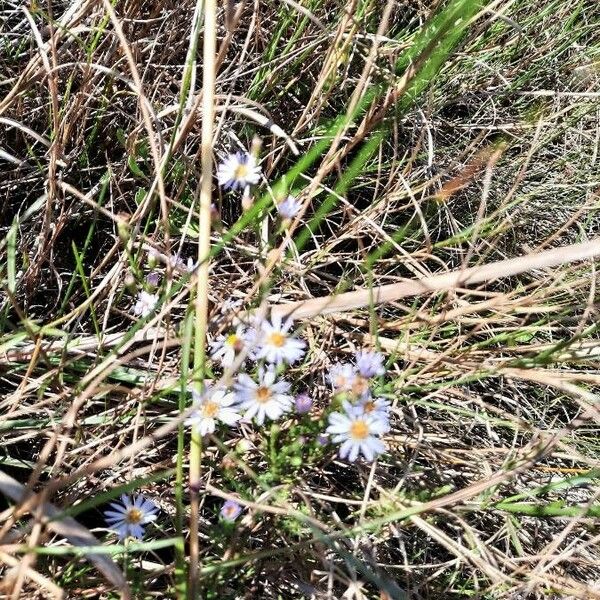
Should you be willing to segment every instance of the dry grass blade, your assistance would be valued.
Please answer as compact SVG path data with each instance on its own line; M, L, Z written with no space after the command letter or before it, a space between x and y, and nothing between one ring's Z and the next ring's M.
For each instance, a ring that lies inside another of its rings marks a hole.
M491 281L525 272L588 259L600 255L600 239L595 239L590 241L561 248L555 248L536 254L531 254L484 265L457 270L445 274L428 277L413 281L409 280L394 284L374 287L373 289L359 290L310 300L272 306L273 313L280 315L288 315L296 319L307 319L317 315L328 314L366 307L373 304L395 301L404 298L439 291L451 290L469 285Z
M50 595L53 599L61 600L66 597L65 591L55 584L49 579L45 577L30 567L25 567L23 571L24 576L44 588ZM15 572L19 569L23 569L23 563L19 560L11 555L4 552L0 551L0 562L4 563L8 566ZM8 593L13 585L12 574L9 570L0 584L0 590L4 589Z

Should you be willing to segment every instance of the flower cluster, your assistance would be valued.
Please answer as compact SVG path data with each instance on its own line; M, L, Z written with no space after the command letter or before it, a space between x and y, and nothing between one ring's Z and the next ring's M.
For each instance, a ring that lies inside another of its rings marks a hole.
M247 421L253 420L261 426L267 419L277 420L294 406L298 414L305 414L311 411L312 402L309 396L301 394L294 399L291 394L289 383L277 377L275 367L296 362L304 355L304 342L290 335L291 323L276 316L270 321L265 321L258 327L247 328L240 326L233 332L218 337L212 344L212 358L226 368L231 367L237 359L248 359L260 362L256 379L245 373L239 374L233 386L233 392L228 394L221 390L212 401L220 405L219 398L227 398L226 407L236 415L221 420L216 405L210 411L209 416L203 408L207 400L198 403L198 408L187 422L197 428L201 433L214 430L214 417L226 423L234 422L242 418ZM373 379L385 375L384 356L377 352L362 350L356 353L354 363L338 363L329 370L328 379L337 397L341 399L342 411L334 411L328 416L329 424L326 431L334 443L340 444L339 456L353 462L361 455L370 462L386 449L380 437L389 431L390 404L386 399L373 397L371 390ZM216 392L209 391L210 398Z
M131 311L135 316L144 318L154 312L159 301L159 295L155 291L159 288L161 281L161 274L156 268L160 262L169 263L174 271L182 275L193 273L197 265L190 256L185 260L175 252L169 256L164 256L152 248L148 251L148 264L152 270L146 276L144 282L144 288L137 293L135 304L132 306Z
M328 378L334 390L342 399L343 412L334 412L329 415L329 425L326 432L332 436L332 441L341 445L339 451L340 457L354 462L361 453L367 461L371 461L386 450L380 437L389 431L390 427L389 421L390 405L388 401L382 398L373 398L371 391L371 379L385 374L382 354L370 351L358 351L353 364L336 364L330 370Z
M201 391L192 388L193 407L185 423L202 436L213 433L219 424L230 426L243 421L263 425L267 420L276 421L293 409L301 416L312 412L314 402L309 394L303 393L293 396L291 384L282 377L286 367L302 360L305 354L306 343L292 334L292 320L275 315L269 319L239 325L233 330L217 336L210 344L210 355L213 362L230 371L255 362L250 372L239 372L230 387L207 386ZM381 437L390 430L390 403L383 398L374 397L372 391L373 380L386 374L383 356L378 352L363 350L356 353L353 363L336 363L326 376L334 391L333 409L328 410L328 427L315 438L316 444L323 447L330 441L339 445L339 456L353 463L360 455L370 462L386 450ZM113 502L105 513L106 524L122 539L129 537L142 538L145 526L157 518L158 509L154 503L140 495L130 496L122 495L120 502ZM132 309L135 315L145 317L155 311L160 297L154 292L160 287L161 273L154 270L160 261L168 263L179 274L193 273L198 266L190 257L186 260L177 253L167 257L150 249L148 256L149 273ZM226 157L217 170L217 181L225 190L240 191L248 198L251 188L261 181L261 169L254 154L238 152ZM275 204L282 226L286 227L302 210L302 203L291 195ZM222 504L219 514L222 521L233 523L242 512L242 506L232 498ZM230 300L222 310L223 314L239 306Z
M253 420L261 426L266 419L277 420L294 406L294 399L290 393L291 386L288 382L278 376L276 369L285 364L291 364L301 359L304 354L305 342L290 335L291 321L275 316L270 320L264 320L251 327L239 326L232 332L217 337L211 345L211 358L225 368L230 368L239 359L259 362L256 378L246 373L239 373L230 391L218 388L208 388L201 394L193 392L195 409L186 423L194 428L202 435L213 432L217 421L230 425L242 419L247 422Z

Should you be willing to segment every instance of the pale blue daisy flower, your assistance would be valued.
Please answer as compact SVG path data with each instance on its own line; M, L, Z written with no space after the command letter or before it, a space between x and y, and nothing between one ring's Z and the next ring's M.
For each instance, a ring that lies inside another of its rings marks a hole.
M327 378L335 391L340 392L351 391L356 377L356 373L353 365L345 363L335 363L330 369Z
M389 401L383 398L372 398L369 394L362 398L359 404L365 414L373 414L385 420L389 420L391 405Z
M333 388L336 393L347 393L357 398L361 398L366 396L370 393L369 386L369 379L356 372L355 366L350 364L336 363L330 370L327 377Z
M142 290L139 293L136 299L136 302L132 309L134 314L137 316L145 317L149 315L154 309L159 301L159 296Z
M233 393L228 393L222 389L217 389L208 387L202 394L192 389L192 396L196 407L184 424L191 426L202 435L214 432L217 421L223 422L227 425L232 425L241 419L241 415L237 412L235 405L237 399Z
M361 376L368 378L385 375L386 370L383 363L384 361L384 356L378 352L372 351L362 350L358 352L357 351L355 360L356 368Z
M220 511L221 517L225 520L231 522L235 521L241 513L242 509L241 505L233 500L226 500L223 505Z
M238 153L228 155L226 159L218 166L217 175L218 183L225 189L229 189L233 190L240 189L244 189L251 185L255 185L259 183L261 170L254 156L244 152L236 152Z
M278 420L291 406L294 400L289 394L290 384L282 380L276 381L276 373L271 369L259 369L258 376L258 383L246 374L240 374L234 386L235 393L241 409L245 410L244 419L250 421L253 417L258 424L262 425L267 417L271 420Z
M269 363L279 365L285 362L291 364L301 359L305 352L305 342L299 339L292 337L289 332L293 322L289 319L284 321L280 315L274 315L271 321L262 321L257 332L257 348L256 359L264 358Z
M144 526L154 521L157 517L158 507L152 502L141 495L136 495L131 498L127 495L123 494L120 502L113 502L108 505L112 508L104 512L105 519L109 528L118 534L120 539L124 539L130 537L141 539L144 534Z
M302 207L302 203L297 199L290 195L286 199L282 201L277 204L277 209L280 215L284 219L293 219L300 211Z
M194 270L196 265L192 257L188 257L187 261L174 252L171 256L171 263L178 271L183 272L192 273Z
M239 325L234 332L224 335L219 335L211 344L211 358L219 362L225 368L229 368L234 362L237 357L243 350L247 351L246 358L252 358L252 345L251 334L244 326Z
M385 446L379 436L389 431L389 423L377 415L364 413L362 407L343 402L345 413L334 412L328 416L329 425L325 432L331 434L333 443L340 443L339 456L343 459L347 458L351 462L355 462L360 452L367 461L373 461L375 457L385 451Z

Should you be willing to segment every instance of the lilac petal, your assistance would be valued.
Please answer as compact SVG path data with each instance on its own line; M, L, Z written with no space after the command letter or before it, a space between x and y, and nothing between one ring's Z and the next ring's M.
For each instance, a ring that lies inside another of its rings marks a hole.
M360 447L359 448L359 444L354 443L351 448L350 451L348 459L350 462L354 462L357 459Z

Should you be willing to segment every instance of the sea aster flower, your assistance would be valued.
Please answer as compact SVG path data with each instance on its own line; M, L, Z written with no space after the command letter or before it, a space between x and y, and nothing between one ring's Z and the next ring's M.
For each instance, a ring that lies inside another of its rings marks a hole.
M282 380L276 382L276 373L270 369L259 369L258 378L258 384L246 374L240 374L234 386L236 396L240 404L240 408L246 410L244 417L246 421L255 418L258 424L262 425L267 417L272 420L278 420L282 414L288 410L293 402L293 398L288 393L290 384Z
M149 315L154 309L159 300L158 295L149 293L145 291L140 291L137 297L136 302L133 308L133 313L137 316L145 317Z
M292 325L292 320L283 321L280 315L274 315L271 322L263 321L259 326L257 338L258 351L257 352L256 359L264 358L267 362L278 365L284 362L291 364L301 359L304 354L305 342L289 335L289 330Z
M254 156L244 152L239 152L229 155L218 167L217 174L218 183L225 189L229 189L233 190L246 188L250 185L256 185L260 180L260 168Z
M230 367L233 363L238 355L245 349L250 350L250 343L248 331L241 325L237 327L235 332L227 335L219 335L211 345L211 358L216 361L219 361L224 368Z
M144 526L153 521L157 518L158 507L152 502L141 495L131 497L123 494L120 502L113 502L108 505L112 508L105 511L104 514L108 527L117 533L120 539L131 536L139 539L143 537L144 531Z
M216 425L216 421L220 421L228 425L232 425L239 420L241 416L232 405L235 404L236 399L234 394L221 389L208 388L202 394L192 389L192 394L196 408L185 422L186 425L190 425L198 431L202 435L214 432Z
M351 391L356 377L356 373L352 365L345 363L337 363L330 368L327 378L336 392L340 392L347 391Z
M378 352L362 350L357 352L355 361L356 367L360 375L367 378L384 375L386 370L383 364L384 356Z
M223 505L220 512L221 517L225 520L231 522L235 521L240 514L242 510L242 506L233 500L226 500Z
M373 461L375 457L385 451L385 446L378 436L389 431L389 426L387 421L376 415L364 413L362 407L343 402L345 413L335 412L329 415L329 426L325 431L333 436L332 441L336 443L342 443L338 453L341 458L347 458L353 463L361 452L367 461Z
M287 198L277 204L277 209L280 215L284 219L293 219L300 211L302 207L302 204L299 200L292 196L287 196Z
M195 267L194 261L192 257L188 257L187 262L182 257L175 253L171 254L171 263L174 267L180 271L190 273L194 271Z
M384 420L388 420L390 411L390 402L383 398L373 398L369 395L362 398L359 404L365 414L375 415Z

